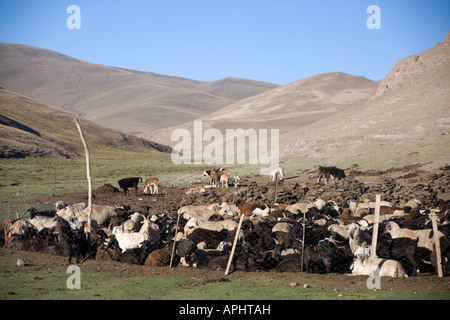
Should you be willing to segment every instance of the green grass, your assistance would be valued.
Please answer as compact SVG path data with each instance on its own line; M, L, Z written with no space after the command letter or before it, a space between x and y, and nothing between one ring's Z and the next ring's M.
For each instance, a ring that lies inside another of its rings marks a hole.
M71 274L66 273L67 266L61 266L56 268L35 270L34 266L16 267L16 259L5 257L0 257L0 300L22 299L65 300L93 299L110 300L240 300L378 300L449 300L449 292L433 291L402 291L380 290L375 292L367 289L342 289L338 291L328 289L309 287L305 288L301 285L292 287L286 281L277 280L233 279L229 282L202 283L189 277L163 276L157 278L149 277L134 277L124 278L109 273L86 270L81 265L81 289L68 289L66 283Z

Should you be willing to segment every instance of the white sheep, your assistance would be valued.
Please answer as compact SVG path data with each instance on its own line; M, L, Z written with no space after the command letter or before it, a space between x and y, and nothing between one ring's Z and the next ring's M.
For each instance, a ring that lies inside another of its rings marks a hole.
M150 238L149 234L140 232L128 233L123 232L120 226L117 226L113 228L113 233L116 238L120 248L122 249L122 253L129 249L138 248L139 248L144 244L142 243L146 241Z
M122 230L127 233L136 232L137 232L142 221L143 222L145 218L141 213L136 212L130 216L129 219L122 223Z
M220 206L220 209L218 213L223 216L227 215L232 216L236 216L240 214L240 212L237 206L233 204L228 204L227 202L223 202Z
M183 214L184 219L188 220L191 218L195 217L201 219L207 220L213 215L219 212L219 208L220 209L218 204L211 204L213 205L192 206L194 205L184 206L178 210L178 214Z
M298 213L297 212L298 209L299 211L300 209L301 213L306 213L315 205L312 203L299 203L301 202L290 205L289 205L284 209L294 214Z
M419 239L418 243L418 247L422 247L433 251L434 239L432 235L433 229L417 230L403 229L399 227L397 223L393 221L386 222L385 228L390 234L393 239L398 238L402 238L404 237L412 239ZM438 231L438 238L445 237L442 232Z
M362 275L383 277L384 276L397 278L402 277L408 277L402 265L398 261L389 259L384 259L370 256L370 250L366 248L360 247L354 253L355 257L356 257L350 268L351 272L350 276L351 275Z
M207 229L213 231L217 231L219 232L225 229L229 231L232 231L236 229L238 225L235 221L229 220L222 220L220 221L200 221L198 225L198 228Z

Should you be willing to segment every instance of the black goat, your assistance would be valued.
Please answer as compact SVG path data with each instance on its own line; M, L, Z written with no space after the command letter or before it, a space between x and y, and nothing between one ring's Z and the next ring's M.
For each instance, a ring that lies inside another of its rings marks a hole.
M73 257L77 258L75 259L77 264L85 258L88 252L89 248L89 242L85 233L81 231L75 231L68 237L70 238L66 241L69 247L69 261L68 259L69 264L70 264Z
M393 259L401 262L405 269L408 275L417 276L418 265L417 252L418 239L400 238L392 239L389 234L379 234L377 242L377 256L384 259Z
M305 253L304 262L307 273L311 273L317 269L318 273L323 273L323 266L325 266L326 274L330 273L331 268L333 259L336 258L335 245L327 239L321 241L315 246L307 246L305 249Z
M118 181L118 183L120 187L124 192L124 196L128 196L128 190L132 188L136 189L135 190L135 196L137 196L138 192L138 186L141 181L142 183L142 178L140 177L133 177L129 178L124 178Z

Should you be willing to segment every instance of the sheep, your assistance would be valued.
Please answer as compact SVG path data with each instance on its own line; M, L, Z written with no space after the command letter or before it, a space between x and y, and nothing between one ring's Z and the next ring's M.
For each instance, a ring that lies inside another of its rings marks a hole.
M211 204L213 205L193 206L184 206L182 207L178 210L178 214L183 214L184 219L189 220L189 219L194 217L199 219L208 220L213 214L218 213L219 209L219 205L217 204Z
M275 177L278 173L279 181L283 180L284 174L284 167L282 166L278 166L273 168L272 168L269 174L269 182L275 181Z
M131 178L124 178L118 181L118 183L120 187L124 192L124 195L127 196L129 195L128 190L132 188L136 189L135 190L135 196L139 195L138 194L138 188L139 182L142 182L142 178L140 177L133 177Z
M144 193L147 194L150 192L152 194L158 194L159 186L158 187L159 179L157 178L150 178L145 181Z
M163 247L163 248L152 251L147 257L144 263L144 265L154 267L169 266L170 263L171 253L169 249L169 245L168 244Z
M233 204L229 204L225 202L223 202L220 206L219 214L223 216L227 215L230 216L236 216L240 214L239 210L237 206Z
M403 238L418 239L418 246L426 249L431 252L433 249L434 239L432 235L433 229L417 230L404 229L400 228L396 222L392 221L388 221L385 226L386 231L390 234L393 239L399 238ZM438 231L438 238L445 237L445 236L442 232Z
M122 249L122 253L126 251L127 250L135 248L140 248L144 242L145 241L149 240L149 235L145 233L136 232L132 233L126 233L122 231L121 227L114 227L113 229L113 233L117 240L120 248Z
M129 219L124 222L121 226L123 231L127 233L137 232L139 228L140 223L144 221L144 216L137 212L136 212L130 216Z
M296 204L289 205L284 209L294 214L296 214L298 209L301 213L306 213L315 205L312 203L294 203Z
M200 228L196 228L188 237L187 235L187 239L192 240L196 245L202 242L204 242L208 248L216 248L219 244L221 242L227 239L228 235L228 231L224 229L219 232Z
M225 230L232 231L236 229L238 225L235 221L227 220L223 220L221 221L200 221L198 224L198 228L205 229L213 231L220 231Z
M92 207L91 219L93 223L95 223L99 226L105 226L109 222L112 217L117 216L117 211L116 213L117 206L99 205L93 204ZM88 207L83 210L83 212L86 216L86 220L87 220L88 212L89 208Z
M149 241L150 239L153 244L159 245L160 239L160 231L159 226L155 223L152 222L150 218L144 218L144 221L142 226L139 231L139 233L147 234L149 237Z
M351 272L350 275L363 275L383 277L384 276L396 278L403 277L408 277L401 263L395 260L378 258L370 256L370 252L367 248L359 247L354 253L356 258L352 264L350 268Z

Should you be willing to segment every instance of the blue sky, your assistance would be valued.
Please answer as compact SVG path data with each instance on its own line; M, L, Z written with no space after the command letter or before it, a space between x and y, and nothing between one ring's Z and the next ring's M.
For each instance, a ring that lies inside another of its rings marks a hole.
M404 57L429 49L442 40L450 29L450 0L319 0L315 1L289 0L268 1L264 0L130 0L126 1L110 0L0 0L0 42L19 43L53 50L84 61L205 81L217 80L228 76L246 78L282 84L324 72L340 71L377 80L384 78L394 64ZM81 9L81 30L69 30L66 25L68 6L75 4ZM369 30L365 22L371 15L365 12L370 5L378 5L381 11L381 30Z

